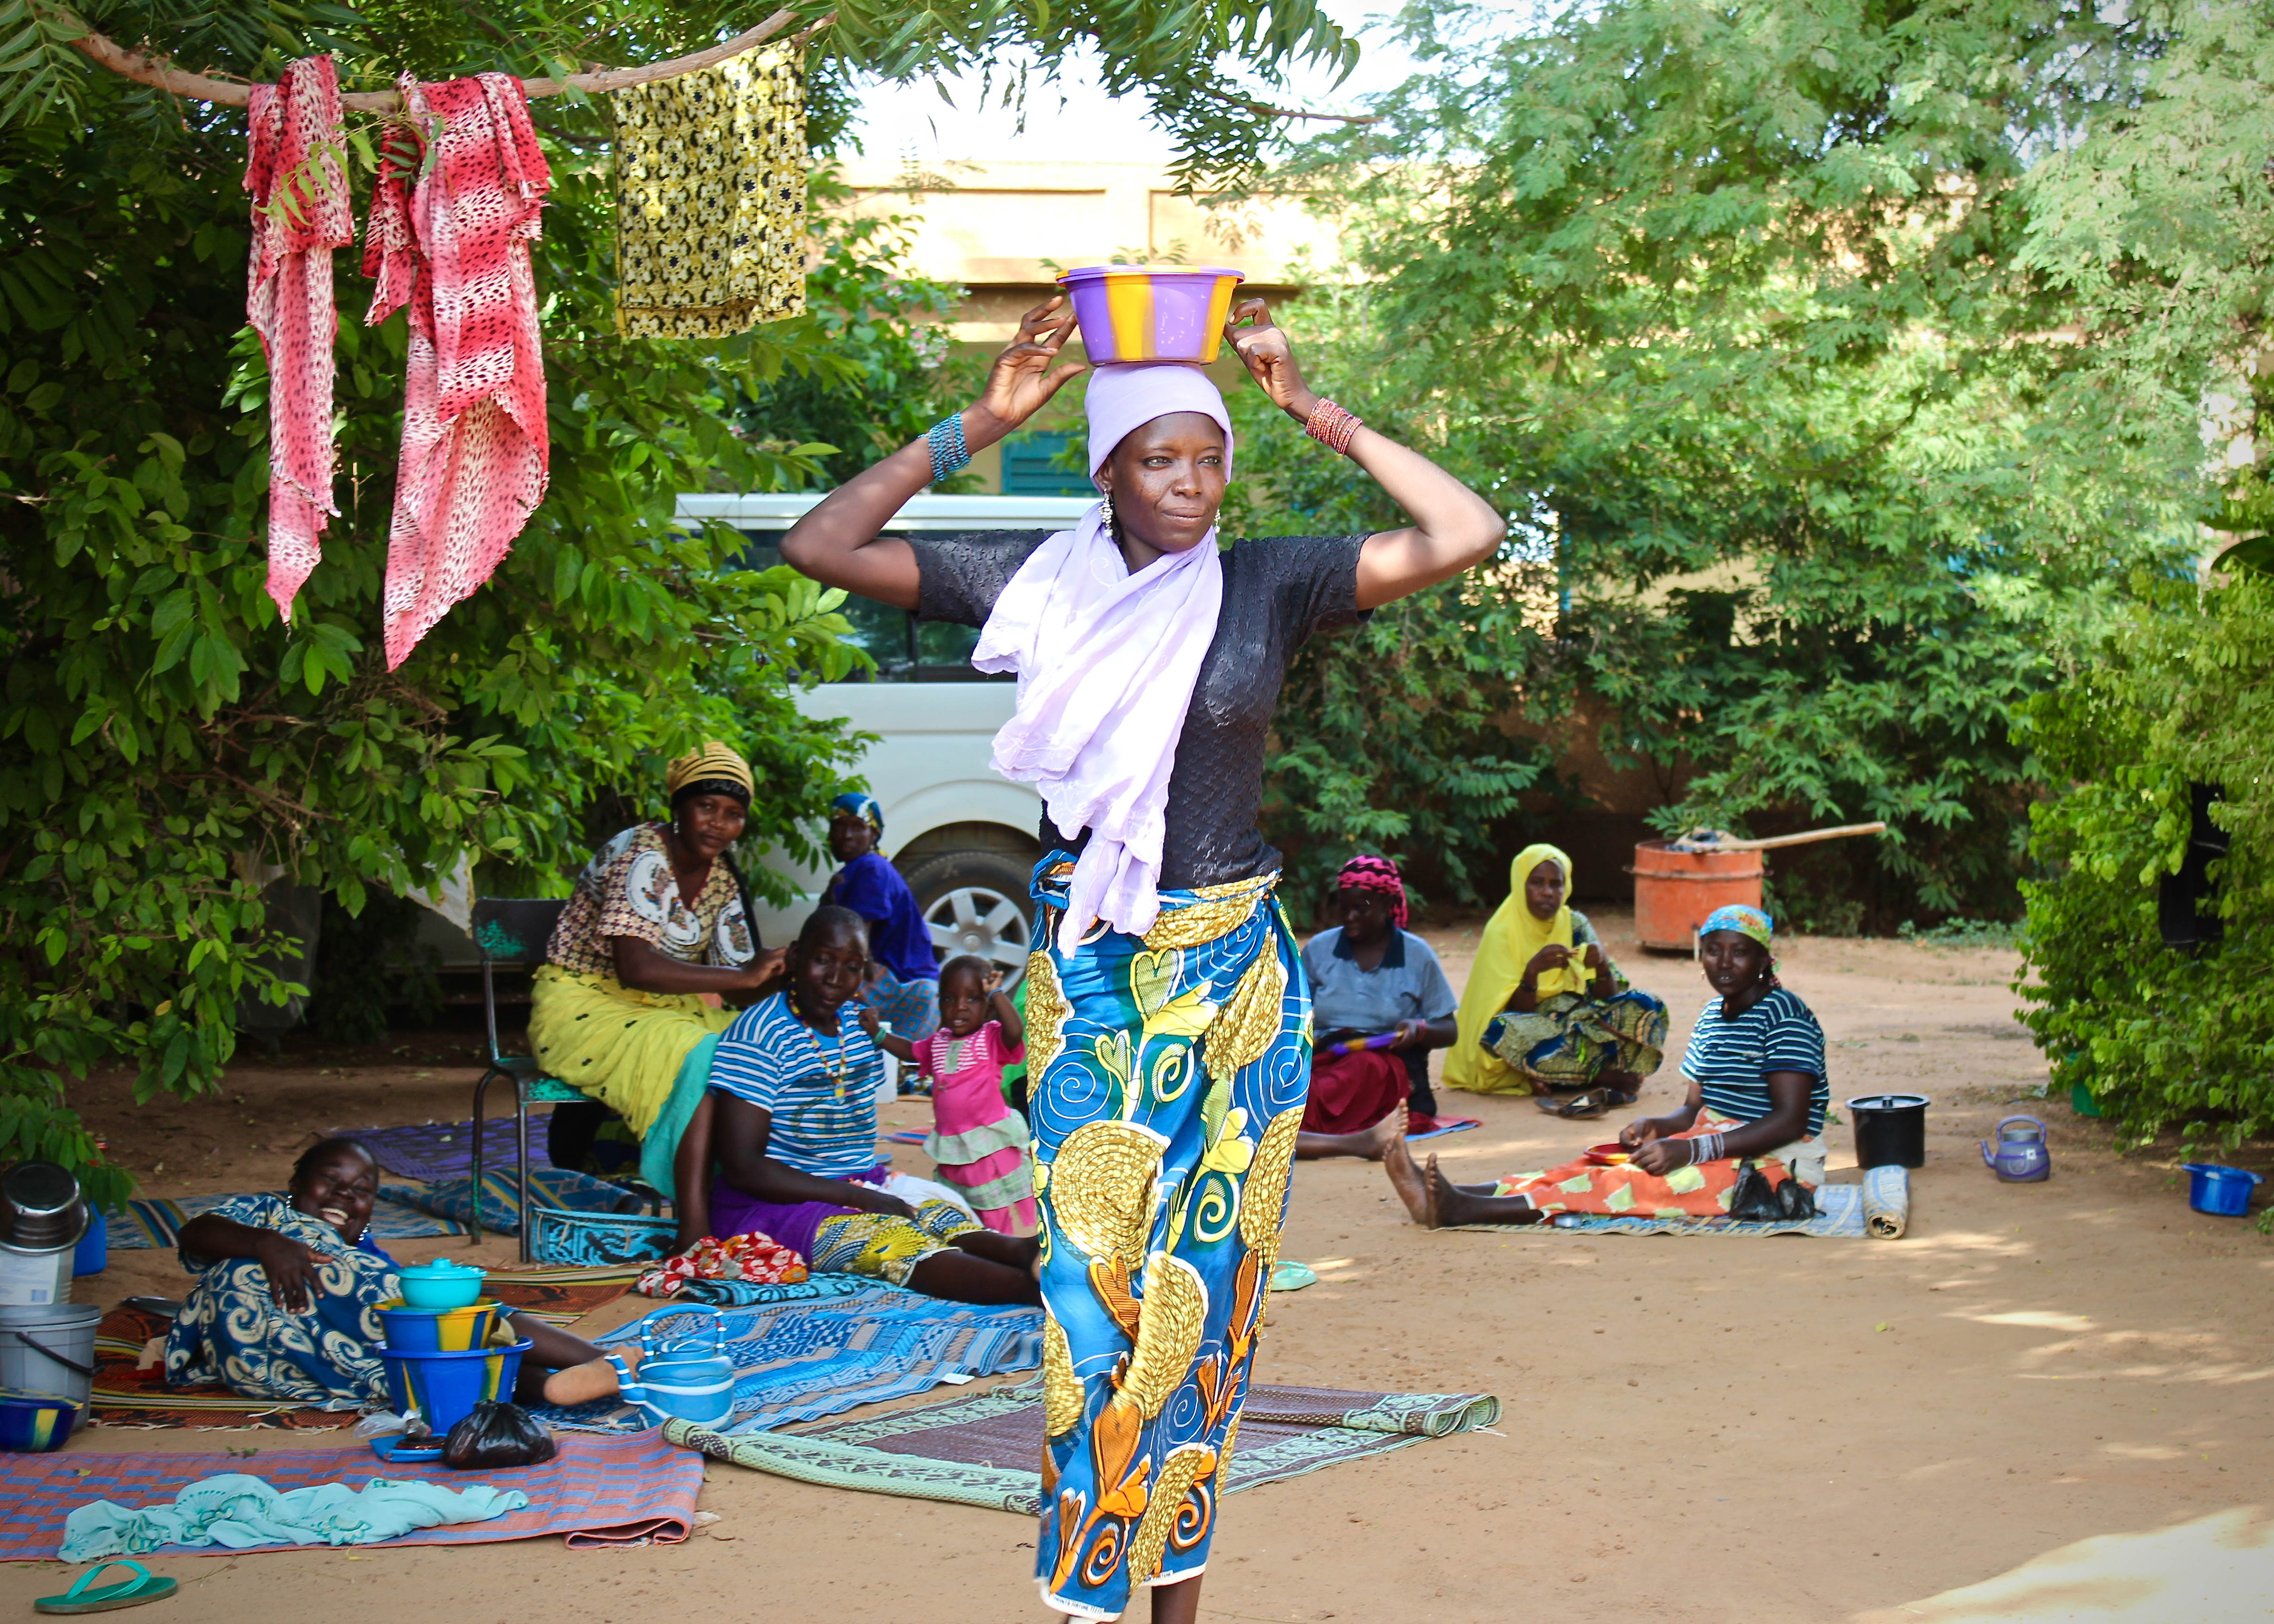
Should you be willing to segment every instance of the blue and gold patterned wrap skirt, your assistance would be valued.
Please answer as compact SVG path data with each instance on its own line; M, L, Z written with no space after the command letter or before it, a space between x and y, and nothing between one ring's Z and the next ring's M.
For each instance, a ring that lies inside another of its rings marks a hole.
M1037 1581L1047 1605L1081 1619L1116 1619L1141 1585L1173 1583L1202 1572L1215 1520L1219 1469L1231 1452L1276 1250L1309 1075L1312 1029L1310 993L1293 936L1273 896L1277 876L1161 895L1158 920L1141 939L1099 926L1069 955L1057 951L1056 929L1073 860L1055 851L1037 867L1032 895L1041 906L1026 987L1035 1190L1042 1224L1046 1440Z

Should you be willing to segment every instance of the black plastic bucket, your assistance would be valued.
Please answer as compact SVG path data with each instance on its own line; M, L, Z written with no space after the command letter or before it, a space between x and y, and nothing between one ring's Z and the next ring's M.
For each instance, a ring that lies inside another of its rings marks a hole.
M1850 1099L1845 1102L1853 1129L1857 1162L1864 1169L1894 1165L1912 1169L1923 1167L1925 1160L1925 1118L1929 1098L1916 1094L1889 1094Z

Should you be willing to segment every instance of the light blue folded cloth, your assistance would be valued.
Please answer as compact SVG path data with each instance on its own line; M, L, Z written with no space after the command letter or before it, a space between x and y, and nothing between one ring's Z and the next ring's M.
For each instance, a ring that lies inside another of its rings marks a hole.
M257 1477L229 1473L199 1480L183 1488L170 1505L156 1504L135 1510L106 1500L77 1507L67 1514L60 1560L72 1564L154 1551L163 1545L218 1545L234 1550L270 1544L364 1545L392 1539L422 1528L490 1519L530 1504L526 1493L478 1485L456 1492L426 1482L374 1479L359 1490L335 1481L280 1492Z

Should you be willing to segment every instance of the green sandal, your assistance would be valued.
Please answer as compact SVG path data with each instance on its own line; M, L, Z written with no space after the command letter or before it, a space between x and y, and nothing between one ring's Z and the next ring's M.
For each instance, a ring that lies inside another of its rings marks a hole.
M87 1613L117 1609L159 1600L175 1594L179 1585L172 1577L152 1575L139 1562L116 1558L87 1570L64 1595L34 1599L34 1611L44 1613ZM122 1566L133 1570L133 1579L90 1590L93 1580L110 1568Z

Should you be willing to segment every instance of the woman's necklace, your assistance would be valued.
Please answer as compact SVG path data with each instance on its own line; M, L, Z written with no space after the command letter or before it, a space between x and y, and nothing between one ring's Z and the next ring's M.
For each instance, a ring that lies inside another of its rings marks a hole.
M836 1100L841 1103L848 1098L849 1066L846 1054L847 1038L841 1028L841 1012L833 1051L826 1056L822 1053L817 1034L800 1005L794 989L786 994L790 1011L813 1040L817 1056L821 1059L824 1071L830 1082Z

